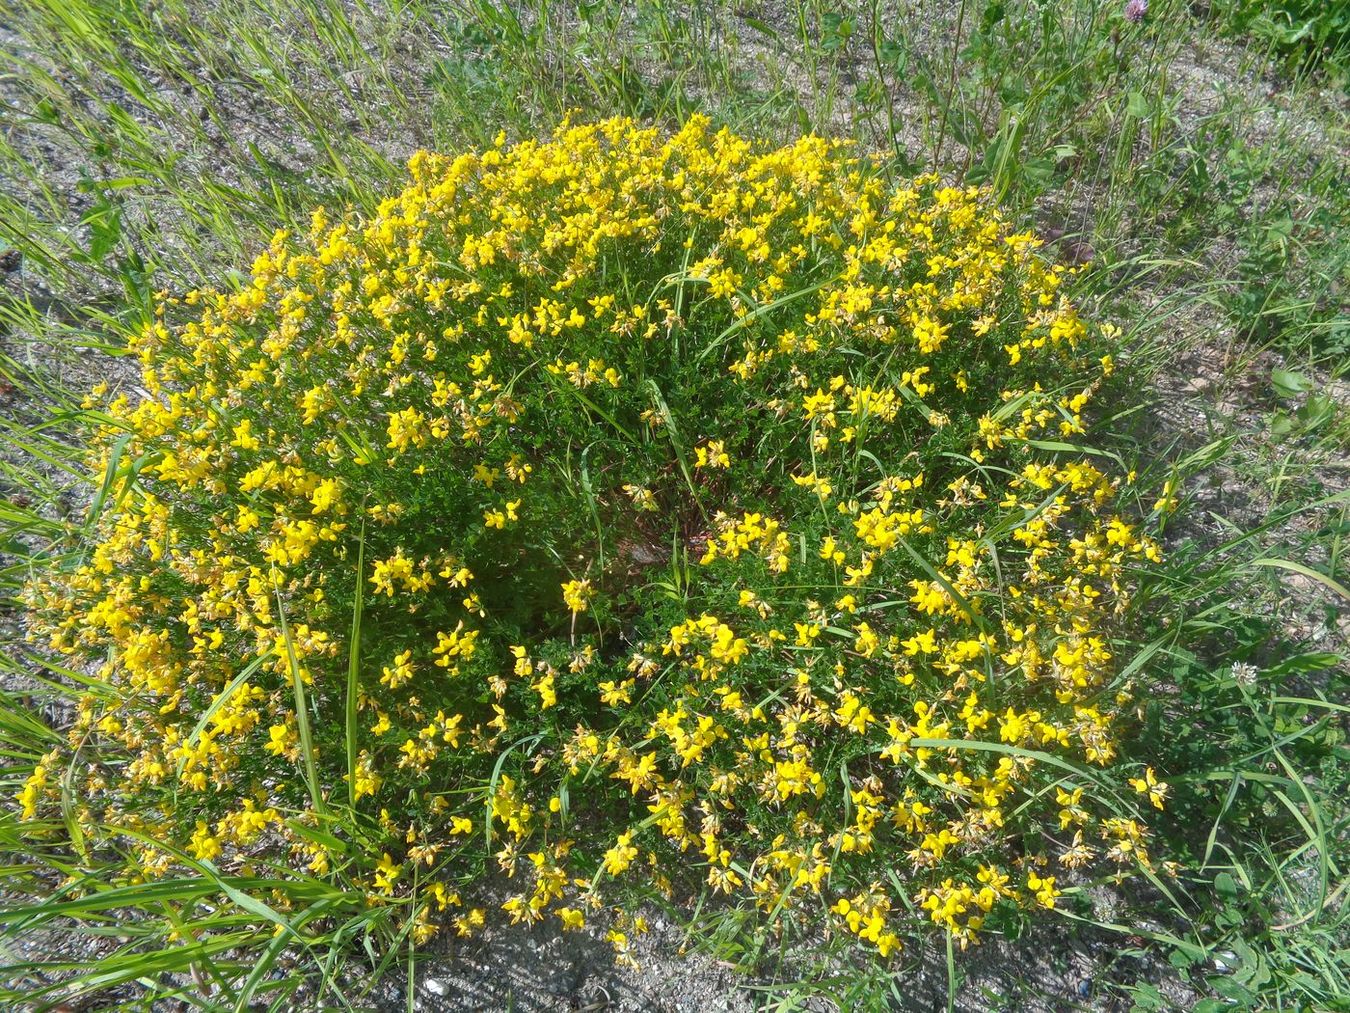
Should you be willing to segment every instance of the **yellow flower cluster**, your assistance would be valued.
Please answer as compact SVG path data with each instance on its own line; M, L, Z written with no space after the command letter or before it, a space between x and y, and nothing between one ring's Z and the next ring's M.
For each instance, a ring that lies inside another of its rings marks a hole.
M446 925L467 936L493 917L472 887L491 873L482 842L514 888L496 916L577 928L629 883L742 896L783 927L823 914L886 958L927 921L968 942L998 905L1053 907L1062 877L1094 860L1149 868L1145 826L1121 805L1162 806L1167 790L1151 767L1122 794L1116 725L1130 694L1113 676L1113 624L1127 607L1134 573L1159 557L1157 545L1117 502L1128 479L1103 470L1110 457L1074 450L1113 360L1099 355L1111 332L1084 320L1062 291L1071 273L1042 259L1034 236L1012 232L984 193L924 177L896 187L846 145L812 136L772 149L692 119L672 137L625 120L561 127L554 138L453 156L417 153L406 188L368 216L315 214L308 234L277 233L240 289L165 297L137 342L145 393L105 398L90 466L109 491L84 552L30 584L34 634L55 654L91 663L96 679L66 754L47 757L16 799L24 821L62 806L56 770L72 770L91 815L86 837L135 835L128 882L168 874L181 852L234 871L264 861L299 875L340 875L369 904L403 903L419 943ZM642 919L621 912L608 936L624 960ZM1015 836L1046 853L1024 856L1008 846Z

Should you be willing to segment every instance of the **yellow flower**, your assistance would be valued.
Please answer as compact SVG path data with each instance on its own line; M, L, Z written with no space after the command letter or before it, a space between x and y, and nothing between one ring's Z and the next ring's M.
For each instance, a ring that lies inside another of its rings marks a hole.
M272 725L269 730L269 741L264 748L269 752L279 756L287 754L298 740L298 734L289 724Z
M232 429L234 437L230 445L248 451L260 450L261 444L258 438L252 434L252 422L248 419L244 419Z
M585 926L585 918L583 912L577 909L566 907L559 907L556 912L560 919L564 930L579 930Z
M392 893L394 883L399 878L402 868L401 864L394 862L388 852L384 852L380 861L376 866L374 881L375 888L386 895Z
M617 876L626 870L637 855L637 848L631 845L632 831L626 831L618 836L616 844L608 849L605 854L602 867L606 873L612 876Z
M546 670L542 677L532 685L541 698L541 709L547 709L557 704L557 698L555 686L555 676L552 670Z
M480 908L475 908L464 914L455 918L453 923L459 936L466 938L470 937L485 925L485 911Z
M198 860L210 860L218 857L224 852L218 840L210 834L207 822L198 819L190 844L189 849Z
M864 657L869 658L875 655L880 644L879 638L868 623L862 622L855 627L856 636L855 643L855 650Z
M1034 893L1037 903L1048 909L1053 909L1055 905L1055 898L1061 895L1060 891L1055 888L1055 876L1040 877L1034 869L1028 871L1027 882L1027 887Z
M937 351L945 340L949 332L949 327L930 317L921 317L913 324L913 337L921 352L925 354L931 354Z
M1160 810L1164 808L1163 802L1169 789L1169 784L1157 781L1154 769L1150 766L1146 768L1145 778L1132 778L1129 782L1139 793L1146 794L1154 807Z
M696 468L706 467L726 469L730 467L730 459L725 450L723 442L719 440L711 440L704 444L696 447Z
M588 605L593 596L593 591L590 580L570 580L562 584L564 602L574 614L587 611Z
M631 692L635 680L628 679L621 682L605 681L599 684L602 703L608 706L616 706L620 704L627 704L632 702Z
M341 486L338 480L330 478L323 481L316 487L310 498L313 514L320 514L326 512L340 500Z

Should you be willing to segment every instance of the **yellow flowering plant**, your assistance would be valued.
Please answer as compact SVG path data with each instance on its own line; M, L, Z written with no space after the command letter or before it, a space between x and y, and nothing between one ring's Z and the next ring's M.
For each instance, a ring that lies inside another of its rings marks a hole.
M626 120L560 127L554 138L453 156L417 153L405 188L369 215L316 212L307 235L276 234L239 287L162 297L137 341L144 391L90 398L101 414L89 462L104 492L76 562L34 575L27 592L36 639L96 678L68 743L39 766L15 804L34 836L64 805L61 771L75 778L83 840L124 849L127 883L154 880L187 866L327 879L396 914L420 943L441 930L468 936L498 917L581 929L590 914L649 890L683 897L704 889L758 909L775 931L821 919L886 958L931 923L965 944L998 912L1051 907L1082 865L1152 870L1143 809L1163 806L1166 784L1118 755L1118 719L1130 699L1113 657L1112 635L1158 545L1117 502L1129 477L1109 453L1085 449L1089 405L1112 370L1113 329L1084 319L1064 293L1070 274L1004 221L987 193L923 177L896 185L849 145L812 136L775 149L692 120L671 137ZM608 932L622 959L644 922L630 910ZM489 901L484 883L500 869L509 895Z

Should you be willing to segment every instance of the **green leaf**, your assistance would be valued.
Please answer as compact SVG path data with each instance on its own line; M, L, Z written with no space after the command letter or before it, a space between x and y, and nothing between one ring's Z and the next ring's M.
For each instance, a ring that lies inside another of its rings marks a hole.
M344 712L346 760L349 804L354 810L356 803L356 770L358 747L357 739L361 627L363 615L363 599L365 579L364 558L366 534L363 515L359 536L354 597L352 609L352 622L348 647L348 664Z
M1306 375L1296 372L1277 369L1271 371L1271 382L1273 387L1278 395L1285 398L1290 398L1312 389L1313 383Z
M1207 984L1222 997L1245 1004L1250 1003L1255 997L1254 993L1232 977L1224 976L1216 976L1207 979Z
M1287 676L1322 671L1338 666L1345 660L1341 655L1331 652L1306 652L1288 658L1266 669L1263 674L1273 679Z
M1251 566L1257 566L1279 568L1294 572L1320 583L1350 602L1350 589L1329 576L1304 565L1287 559L1266 557L1252 561Z
M291 678L300 748L304 764L305 779L315 813L326 816L328 810L323 796L321 783L318 774L303 677L286 617L284 604L279 587L275 595L278 607L278 616L285 645L288 667Z

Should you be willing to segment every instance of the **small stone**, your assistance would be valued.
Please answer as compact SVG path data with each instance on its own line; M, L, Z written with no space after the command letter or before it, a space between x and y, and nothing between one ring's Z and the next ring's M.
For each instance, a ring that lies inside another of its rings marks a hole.
M428 978L423 980L423 986L426 990L434 995L439 996L445 995L448 990L446 983L440 979Z

